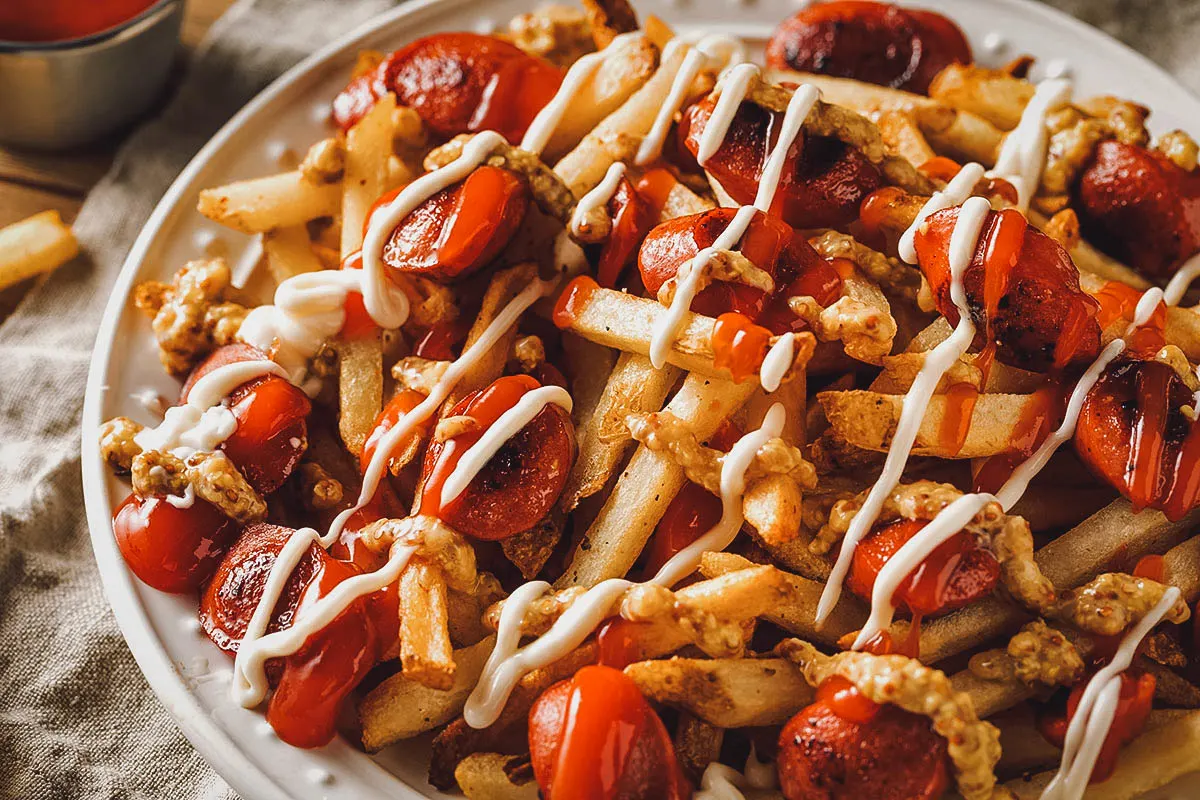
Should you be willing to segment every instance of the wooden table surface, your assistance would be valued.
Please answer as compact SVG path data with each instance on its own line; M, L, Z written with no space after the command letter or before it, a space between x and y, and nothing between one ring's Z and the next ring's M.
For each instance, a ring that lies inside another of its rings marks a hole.
M46 209L57 209L69 223L73 219L88 192L105 173L122 139L117 137L80 151L52 154L43 154L13 151L0 146L0 228ZM232 4L233 0L187 0L181 36L185 50L189 52L197 45L213 22ZM0 292L0 321L6 317L35 282L36 278Z

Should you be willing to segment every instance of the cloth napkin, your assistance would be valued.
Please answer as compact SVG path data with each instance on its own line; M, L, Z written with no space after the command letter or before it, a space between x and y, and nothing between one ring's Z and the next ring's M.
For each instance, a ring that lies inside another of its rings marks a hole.
M131 137L106 178L93 190L74 225L85 254L38 286L0 329L0 647L0 798L233 798L233 793L190 747L150 691L118 631L102 592L84 518L80 473L79 419L93 340L106 297L130 245L170 182L218 127L274 77L313 50L392 5L388 0L241 0L213 28L207 41L195 54L176 96L163 113ZM1055 0L1054 4L1131 43L1196 88L1200 87L1200 53L1193 45L1200 28L1200 4L1192 0Z

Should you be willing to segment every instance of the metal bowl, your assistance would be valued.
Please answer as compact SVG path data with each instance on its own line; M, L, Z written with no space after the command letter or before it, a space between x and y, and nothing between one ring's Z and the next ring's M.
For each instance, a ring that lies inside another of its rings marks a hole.
M66 149L91 142L122 127L148 108L166 82L178 48L183 9L183 0L162 0L119 26L82 38L59 42L36 43L0 41L0 143L42 150Z

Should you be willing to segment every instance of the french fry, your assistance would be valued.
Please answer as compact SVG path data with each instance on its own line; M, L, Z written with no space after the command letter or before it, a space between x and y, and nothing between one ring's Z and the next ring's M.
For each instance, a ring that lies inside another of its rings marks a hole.
M471 800L537 800L540 796L528 756L516 756L493 753L476 753L464 758L455 769L455 780L465 796Z
M545 162L552 163L579 145L581 141L607 117L622 107L654 74L658 59L657 49L648 41L641 39L621 41L615 46L619 49L604 60L592 78L584 83L571 99L561 123L556 129L543 153Z
M884 141L892 152L906 159L915 166L920 166L935 157L936 153L929 144L913 116L907 113L898 111L886 111L879 114L876 121Z
M648 699L682 709L715 727L730 728L775 725L782 723L813 701L814 692L796 667L784 658L697 659L674 657L670 659L637 662L626 667L625 672Z
M1037 402L1033 395L1001 394L980 394L975 404L970 426L962 446L956 450L942 435L943 421L952 408L945 394L931 396L912 449L912 454L954 458L977 458L1008 452L1026 407ZM882 452L887 450L899 419L904 395L889 394L860 390L818 393L818 398L833 429L838 436L858 448Z
M463 705L478 679L495 643L495 636L489 636L474 645L454 651L455 670L453 683L448 691L434 689L409 679L400 672L386 679L367 694L359 704L359 714L363 728L362 739L363 747L369 752L375 752L394 742L414 737L448 722L460 713Z
M760 616L766 620L799 637L822 644L836 644L841 637L859 627L866 618L868 612L857 599L846 592L821 628L815 625L815 613L824 586L823 582L778 570L787 587L785 599L775 604ZM699 570L702 576L711 579L753 567L753 563L733 553L704 553Z
M448 690L452 688L456 669L449 633L447 603L447 586L439 568L421 560L414 559L401 574L399 585L400 613L400 656L404 677L435 689Z
M508 303L537 277L537 266L531 263L523 263L495 273L485 293L480 310L464 344L464 349L471 346L481 335ZM512 349L516 336L515 324L504 336L467 371L443 405L443 414L447 413L466 395L484 388L501 375Z
M1034 95L1035 87L1031 82L1017 78L1002 70L990 69L974 65L952 64L941 70L929 87L929 96L955 108L971 112L990 122L1003 131L1009 131L1018 126L1025 107Z
M588 133L576 147L559 160L554 169L578 198L600 183L611 164L617 160L629 160L643 137L649 133L660 108L666 100L675 78L686 56L687 48L677 48L669 59L664 59L650 78Z
M898 112L911 116L924 136L936 151L964 161L977 161L986 165L993 164L1003 140L1004 132L987 120L967 110L956 108L932 98L850 79L790 71L768 69L765 74L773 82L809 83L819 88L826 100L871 116L881 113Z
M50 209L0 229L0 289L13 285L28 278L54 270L74 257L78 252L78 244L70 228L64 225L58 212Z
M639 445L599 514L574 552L571 563L557 583L559 587L575 585L591 586L606 578L624 576L633 564L669 504L686 481L683 468L674 463L668 454L656 452ZM693 374L688 376L683 385L666 409L687 423L699 439L704 440L713 435L722 421L739 408L748 398L752 390L751 383L735 384L717 379L709 379Z
M334 216L339 212L342 198L341 183L315 185L306 180L298 170L234 183L200 192L198 206L200 213L212 220L239 231L250 234L266 232L276 228L298 226L315 219Z
M283 228L278 228L263 234L263 246L266 257L268 271L277 285L289 278L301 273L318 271L326 267L314 251L304 225Z
M668 313L668 309L657 301L613 290L598 288L576 305L570 326L572 332L591 341L626 352L648 356L656 322ZM729 380L731 375L728 369L714 367L712 334L715 319L687 311L666 358L667 362L691 373ZM811 335L799 334L796 341L797 363L805 363L811 354Z
M573 510L580 500L601 491L607 484L633 441L625 424L625 419L629 414L649 412L661 408L668 392L678 378L679 371L671 366L656 371L645 356L629 353L621 353L596 405L582 416L582 424L577 428L578 454L563 494L562 504L567 511Z
M392 154L393 116L396 106L394 94L388 93L378 100L368 113L350 129L346 137L345 174L343 181L342 208L341 254L343 259L362 247L363 231L366 216L373 203L387 190L389 182L389 158Z
M1103 782L1090 785L1087 792L1088 800L1133 800L1168 784L1181 776L1200 769L1200 712L1191 712L1187 715L1146 731L1123 748L1113 774ZM1056 772L1050 771L1028 778L1017 778L1003 785L1020 800L1037 800Z
M356 457L360 456L366 441L373 430L382 406L383 384L382 344L378 332L368 336L337 340L335 345L339 355L339 412L338 419L339 431L346 448Z

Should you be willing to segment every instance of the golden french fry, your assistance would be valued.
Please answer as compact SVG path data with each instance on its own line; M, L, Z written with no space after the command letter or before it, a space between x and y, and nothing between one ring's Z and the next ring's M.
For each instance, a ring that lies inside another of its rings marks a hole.
M667 394L678 378L679 371L670 365L656 371L646 357L629 353L621 353L595 406L581 416L582 423L577 427L578 454L562 498L563 507L569 511L575 508L580 500L601 491L607 484L633 441L625 424L626 415L660 410Z
M452 652L448 623L446 580L437 567L419 560L413 560L401 575L399 587L400 609L400 652L403 674L407 678L435 689L448 690L453 687L456 667Z
M75 257L78 252L78 244L70 228L64 225L58 212L50 209L0 229L0 290L31 277L51 271Z
M375 752L394 742L414 737L446 723L459 714L495 645L495 636L489 636L476 644L453 652L455 666L453 683L448 691L434 689L405 677L401 672L386 679L367 694L359 704L359 714L363 729L362 742L367 752Z
M726 728L779 725L813 701L814 692L796 667L784 658L696 659L675 657L670 659L637 662L625 668L625 672L648 698L686 711L714 726Z
M339 356L339 412L338 419L339 431L346 448L355 456L361 456L366 441L373 430L382 406L383 381L382 346L379 333L368 336L337 340L336 346Z
M537 800L540 796L528 756L516 756L493 753L476 753L466 757L457 766L454 773L456 781L465 796L471 800Z
M845 634L855 630L866 620L867 611L855 597L845 591L823 626L818 628L815 623L815 613L825 583L777 570L787 588L783 599L764 611L762 618L802 638L824 644L835 644ZM701 575L710 579L742 571L755 566L751 561L732 553L704 553L699 570Z
M971 112L987 120L1002 130L1009 131L1018 125L1025 107L1034 95L1035 87L1031 82L1017 78L1002 70L990 69L974 65L952 64L942 70L935 78L928 89L930 97L953 107Z
M351 128L346 137L345 174L343 181L342 206L341 256L345 258L362 247L364 225L369 208L387 189L390 181L389 158L392 153L393 127L392 120L396 105L394 95L388 93L377 102L366 115Z
M326 267L314 250L304 225L283 228L278 228L263 234L263 244L268 270L273 280L278 284L289 278L301 273L318 271Z
M657 301L613 290L597 288L575 306L569 329L579 336L602 345L643 356L649 355L653 332L658 321L668 313L668 309ZM693 373L727 380L732 377L728 369L714 367L712 337L715 319L687 311L666 358L668 363ZM806 363L815 342L809 333L796 334L797 364Z
M200 192L198 204L200 213L212 220L245 233L262 233L276 228L302 225L310 220L337 215L340 209L342 197L341 183L315 185L306 180L298 170L234 183Z
M775 82L811 83L819 88L825 100L870 115L886 112L897 112L911 116L924 136L936 151L962 161L976 161L989 165L993 164L1005 134L989 121L967 110L956 108L928 97L846 78L770 69L766 71L768 79Z
M617 111L654 75L658 56L656 48L644 38L620 41L616 46L619 50L604 60L591 79L585 82L571 98L561 123L555 130L543 153L544 160L551 164L579 145L581 141L607 117Z
M1027 406L1039 402L1033 395L1003 394L980 394L975 404L970 426L961 448L955 449L955 443L946 441L942 434L944 420L953 409L946 395L933 395L928 404L912 449L912 454L953 458L984 457L1008 452ZM879 451L887 451L899 419L904 395L888 394L862 390L818 393L818 398L833 429L840 438L861 449Z
M537 277L537 268L535 264L525 262L494 274L485 293L480 310L464 344L464 350L474 343L509 302ZM465 373L443 406L443 414L448 412L466 395L484 388L501 375L512 349L516 336L515 324L507 333Z
M688 48L682 47L675 50L643 84L587 134L580 143L555 165L554 170L570 188L576 197L580 197L600 182L613 162L617 160L630 160L642 138L649 132L661 107L669 94L676 75L684 60Z
M1103 782L1090 785L1087 791L1087 800L1132 800L1169 784L1177 778L1200 769L1200 712L1189 712L1186 716L1180 717L1145 732L1123 748L1113 774ZM1020 800L1037 800L1055 774L1053 770L1028 778L1020 778L1009 781L1003 785Z
M639 445L597 517L574 552L570 565L556 584L561 587L575 585L591 586L606 578L624 576L636 560L668 505L686 481L683 468L677 465L668 454L656 452ZM750 383L736 384L691 374L666 408L689 425L699 439L704 440L713 435L722 421L739 408L753 391Z
M935 152L928 142L911 114L899 111L886 111L879 114L876 121L883 139L891 151L906 159L916 166L920 166L936 156Z

